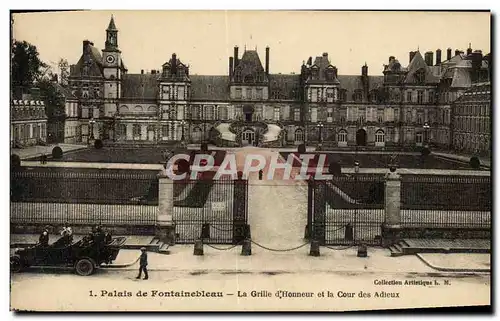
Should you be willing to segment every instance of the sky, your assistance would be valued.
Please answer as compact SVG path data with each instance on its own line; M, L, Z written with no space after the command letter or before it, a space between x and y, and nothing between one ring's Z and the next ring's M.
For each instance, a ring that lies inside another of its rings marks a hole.
M82 54L82 40L92 40L97 48L103 49L106 35L105 31L113 14L118 31L118 44L129 73L138 73L142 70L159 69L175 53L182 62L190 65L190 73L202 75L228 75L228 58L233 55L233 47L238 44L240 58L245 48L258 51L261 61L265 62L265 47L270 46L270 73L300 73L301 62L327 52L332 65L336 66L340 75L359 75L366 61L370 75L380 75L390 56L394 56L406 67L410 51L419 49L421 53L442 49L442 59L446 58L446 48L466 50L470 42L472 48L482 50L484 54L490 52L490 12L370 12L298 11L118 11L59 12L14 14L13 37L17 40L24 40L36 45L43 61L53 65L61 58L67 59L70 64L76 64Z

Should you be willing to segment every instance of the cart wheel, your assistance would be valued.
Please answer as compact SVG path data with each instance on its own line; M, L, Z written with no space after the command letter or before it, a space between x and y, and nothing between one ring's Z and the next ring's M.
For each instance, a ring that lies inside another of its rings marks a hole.
M91 275L94 271L95 267L93 263L90 259L86 258L85 258L78 260L75 266L76 273L81 276L87 276Z
M23 266L21 260L19 256L12 256L10 259L10 268L13 273L17 273L21 271Z

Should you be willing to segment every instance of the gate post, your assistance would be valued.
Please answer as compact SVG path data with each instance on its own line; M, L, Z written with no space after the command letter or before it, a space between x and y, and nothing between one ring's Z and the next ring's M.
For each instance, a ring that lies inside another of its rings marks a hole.
M312 239L318 241L320 245L325 245L326 237L326 181L322 180L316 181L316 180L312 182L314 187L313 202L313 214L314 216L312 225L313 227L312 233L313 231Z
M385 177L385 219L382 225L382 241L384 246L388 246L399 241L401 228L401 176L395 172L388 172Z
M307 218L307 223L305 228L304 239L308 239L307 240L311 239L313 227L312 225L313 221L313 217L314 209L313 204L314 190L314 181L312 175L311 177L307 182L308 187L308 191Z
M238 244L245 240L249 236L247 232L247 201L248 191L247 180L243 179L239 174L237 179L232 182L234 187L232 196L233 200L233 244Z
M173 187L174 181L167 176L165 172L158 175L159 183L159 191L158 195L159 207L156 225L156 235L160 240L162 242L167 243L171 245L175 245L175 225L173 221L173 207L174 203L173 194Z

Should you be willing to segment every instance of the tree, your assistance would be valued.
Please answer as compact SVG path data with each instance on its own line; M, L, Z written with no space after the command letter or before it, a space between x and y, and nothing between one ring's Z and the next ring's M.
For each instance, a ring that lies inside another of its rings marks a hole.
M46 114L50 121L52 119L64 118L65 114L65 99L57 87L57 84L50 80L45 78L43 78L36 84L40 90L40 94L45 104Z
M11 71L12 87L20 87L31 88L36 81L40 80L48 66L44 62L40 60L36 46L33 45L25 41L14 41L14 42L11 48Z

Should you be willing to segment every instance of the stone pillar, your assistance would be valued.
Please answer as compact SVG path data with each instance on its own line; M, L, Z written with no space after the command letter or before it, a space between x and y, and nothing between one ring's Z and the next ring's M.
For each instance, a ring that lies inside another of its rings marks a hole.
M383 245L387 246L399 241L401 226L401 176L395 172L388 172L385 177L385 219L382 228L382 233Z
M159 207L156 228L156 235L162 242L167 243L171 245L175 245L175 225L173 221L173 207L174 203L173 192L173 185L174 181L168 177L164 171L158 176L159 182L159 192L158 197Z

